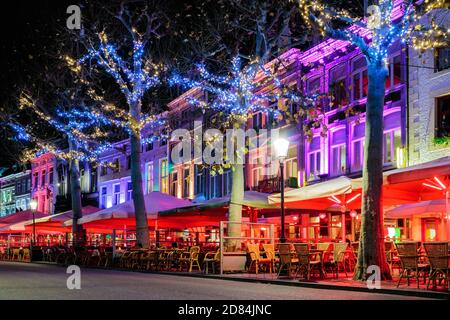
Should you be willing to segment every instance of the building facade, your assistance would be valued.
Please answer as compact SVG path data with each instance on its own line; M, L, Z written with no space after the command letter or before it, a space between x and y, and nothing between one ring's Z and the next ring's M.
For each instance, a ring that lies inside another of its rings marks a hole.
M409 133L408 137L410 146L408 154L408 161L409 165L413 165L433 160L450 155L450 47L446 47L432 50L427 50L423 53L416 50L409 49L409 91L408 95L409 111L408 123Z
M100 155L97 176L98 203L100 208L108 208L121 203L132 200L131 166L130 145L129 139L114 143L114 149L109 150ZM166 128L161 126L153 129L144 128L142 132L143 140L147 142L141 145L141 171L143 174L143 189L145 194L154 191L159 191L165 193L169 193L169 168L167 154L168 145L166 136L168 133ZM161 114L162 118L166 114Z
M24 211L30 209L31 192L31 181L30 170L25 170L20 172L10 169L6 175L0 178L0 216L4 216L12 214L18 211Z

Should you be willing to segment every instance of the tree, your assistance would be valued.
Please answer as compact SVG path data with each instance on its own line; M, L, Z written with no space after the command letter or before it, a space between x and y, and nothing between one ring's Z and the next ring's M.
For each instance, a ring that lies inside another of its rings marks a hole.
M262 111L272 119L278 119L282 112L268 107L275 102L281 103L283 99L290 103L297 102L301 109L305 110L316 106L320 95L312 97L303 97L299 95L296 88L291 88L279 78L287 61L278 58L269 68L267 64L274 56L292 45L290 41L289 23L292 15L292 7L283 2L274 4L269 1L251 1L245 4L238 1L232 1L239 12L238 16L245 21L236 20L232 23L236 29L249 35L249 39L233 39L229 44L225 44L226 40L216 43L216 51L214 45L210 45L202 58L211 61L215 55L224 51L229 54L229 60L223 58L221 62L227 67L225 72L211 72L205 63L197 63L193 69L188 72L194 76L188 77L176 73L170 79L169 84L178 85L185 89L198 88L209 95L208 101L188 97L190 103L202 108L212 110L218 114L222 128L235 128L245 130L248 118L255 112ZM244 194L244 168L242 151L239 145L235 140L233 149L235 153L234 159L227 159L224 165L220 164L213 166L213 172L223 172L223 167L232 169L232 182L228 221L235 222L242 222L242 206ZM241 237L241 226L237 224L229 224L228 229L228 237ZM214 29L214 23L208 22L207 27L217 38L224 39L223 35L217 36L222 33ZM235 246L235 242L231 241L230 245ZM254 47L248 48L248 43Z
M82 216L81 191L79 176L79 161L87 161L91 162L95 161L99 151L107 147L110 148L111 144L105 140L108 132L103 130L110 128L112 124L108 119L97 114L93 114L85 108L71 105L74 102L74 96L66 100L70 105L65 111L60 107L50 108L53 110L53 114L44 113L45 108L42 101L34 100L27 92L22 92L19 102L19 110L24 110L27 114L31 111L33 116L35 115L67 139L68 151L61 150L55 142L50 143L45 141L38 133L43 131L34 129L32 125L24 127L16 121L18 117L10 118L8 124L14 131L18 140L28 142L28 147L22 161L27 161L32 159L36 153L50 152L60 159L69 163L70 176L71 204L73 220L72 230L75 247L83 242L83 237L82 226L77 223ZM65 92L71 91L66 88ZM63 100L60 105L64 105Z
M384 245L382 188L383 176L383 118L385 87L385 81L388 74L386 63L387 53L391 45L398 40L404 43L410 43L423 49L448 43L448 32L440 29L432 18L426 27L420 24L422 14L433 14L432 10L444 5L444 1L434 1L426 2L418 8L413 1L402 2L391 0L379 0L379 6L369 6L371 14L366 20L353 18L347 10L337 9L318 1L300 0L299 5L304 20L308 25L315 24L321 31L323 35L336 39L345 40L358 47L366 59L368 67L368 93L366 109L366 116L363 176L362 214L361 232L357 266L354 278L360 280L367 279L367 268L372 265L380 266L382 279L391 279L390 271L386 261ZM370 30L370 34L367 38L362 35L365 30ZM401 12L400 16L396 16L395 12Z
M123 0L117 9L103 8L118 21L120 25L110 26L110 33L116 36L116 41L109 39L104 25L103 31L99 32L93 22L93 35L82 35L81 41L87 49L87 54L78 59L67 57L67 62L74 72L82 77L82 69L86 68L92 81L92 74L105 72L118 86L128 108L128 112L121 112L125 116L123 122L130 137L131 153L131 175L136 223L136 233L137 245L145 248L149 246L149 239L148 226L142 182L141 157L140 158L142 140L141 133L142 128L150 123L159 123L159 119L152 115L147 116L142 111L142 103L144 96L150 89L154 88L160 84L159 76L165 67L152 61L152 51L146 49L160 38L165 21L159 12L152 12L149 6L130 8L132 3L129 5ZM113 108L115 112L120 112L119 108ZM90 68L92 62L95 66Z

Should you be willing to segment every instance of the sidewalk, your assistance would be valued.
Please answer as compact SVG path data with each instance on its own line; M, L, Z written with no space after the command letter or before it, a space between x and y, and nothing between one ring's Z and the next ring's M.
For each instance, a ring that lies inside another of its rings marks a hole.
M450 291L446 291L441 286L436 289L427 289L421 278L418 290L416 282L412 280L408 288L406 279L402 281L398 289L396 280L388 281L381 281L381 289L368 289L366 282L352 280L351 278L340 274L338 279L332 278L320 279L314 278L308 281L301 279L289 279L286 277L281 277L278 280L276 273L268 274L270 273L251 274L247 273L215 274L206 274L198 272L151 271L123 269L117 268L112 269L127 272L133 272L152 273L176 276L207 278L230 281L251 282L263 283L276 285L291 286L329 290L335 290L363 292L380 293L398 295L450 300ZM56 265L55 263L43 262L32 262L34 263L51 264ZM88 267L82 266L82 268L99 268L93 267Z
M210 274L179 272L157 272L159 273L186 276L227 280L231 281L254 282L264 283L278 285L293 286L322 289L365 292L390 294L411 296L441 299L450 299L450 292L442 288L426 290L426 285L421 282L418 289L415 281L411 281L410 286L407 286L406 280L402 282L397 289L397 281L381 281L381 289L368 289L366 282L358 281L343 277L338 279L327 278L322 280L318 279L314 279L309 281L296 279L290 279L282 277L278 280L275 274L270 274L262 273L257 275L245 273L231 274Z

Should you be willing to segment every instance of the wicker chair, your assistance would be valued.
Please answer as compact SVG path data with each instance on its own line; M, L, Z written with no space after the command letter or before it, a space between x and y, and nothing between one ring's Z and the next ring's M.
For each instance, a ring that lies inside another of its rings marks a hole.
M397 243L396 245L398 253L398 257L400 258L401 267L400 276L397 285L398 288L402 279L402 278L406 278L408 287L410 284L410 279L415 277L417 284L417 288L419 288L419 279L420 273L423 273L425 283L425 275L429 269L429 266L426 264L419 263L419 256L417 252L418 248L418 242L403 242L401 243Z
M448 250L448 242L430 242L428 243L424 242L423 246L427 255L431 268L429 278L427 284L427 290L432 280L433 282L433 286L436 286L436 279L440 282L444 279L444 285L446 285L448 289L450 288L449 283L449 266L448 261L449 257Z
M286 270L288 273L288 277L291 278L291 273L292 271L296 271L298 267L298 259L296 258L292 258L291 253L291 245L287 243L282 243L278 245L280 260L277 277L278 278L283 270Z
M22 256L21 260L24 261L30 261L30 250L29 248L25 248L24 247Z
M216 266L220 264L220 249L217 249L214 253L214 251L207 252L203 260L204 268L204 273L207 274L208 274L209 270L209 266L210 264L212 268L212 272L215 273L216 269Z
M324 261L324 264L325 268L328 267L332 269L332 272L335 272L336 278L338 278L340 269L344 271L346 277L348 277L347 271L346 268L346 259L347 251L346 253L347 247L347 243L335 243L333 249L333 253L332 257Z
M253 267L255 268L255 272L257 275L261 268L262 267L269 267L270 273L272 270L272 259L268 257L269 258L261 258L261 253L259 248L259 244L248 244L247 247L250 260L249 267L248 265L249 272Z
M270 261L269 270L271 274L275 270L276 265L278 265L280 260L280 259L276 257L275 252L275 248L274 244L263 244L264 251L267 259L271 260Z
M19 261L20 259L20 249L17 248L12 250L11 261Z
M199 262L199 257L200 247L196 246L192 246L194 247L191 247L188 253L183 253L179 260L179 266L181 271L185 265L186 266L188 270L188 272L192 272L194 267L197 267L199 271L202 271L202 269Z
M312 253L310 252L308 244L304 243L298 243L293 245L294 246L298 262L296 271L295 276L299 273L303 274L307 281L310 279L311 273L312 271L317 270L321 273L322 263L319 256L319 253Z

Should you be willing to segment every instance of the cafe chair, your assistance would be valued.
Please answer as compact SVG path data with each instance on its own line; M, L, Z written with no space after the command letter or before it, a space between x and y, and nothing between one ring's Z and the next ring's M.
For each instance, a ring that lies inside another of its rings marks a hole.
M28 248L24 248L23 250L22 259L20 260L25 261L30 261L30 249Z
M449 266L448 259L449 261L448 246L448 242L424 242L423 245L427 256L430 263L430 273L427 284L427 290L432 280L435 288L437 279L439 282L444 281L444 286L447 286L447 289L450 290L449 281Z
M213 251L207 252L203 261L204 267L204 273L207 274L208 274L209 270L209 265L211 265L212 270L213 274L216 273L216 266L219 266L220 264L220 248L215 251L216 252Z
M278 246L280 261L277 276L277 278L279 278L281 273L283 270L287 271L288 277L289 278L291 278L291 274L297 270L298 264L298 259L296 258L292 258L291 251L291 247L289 243L279 243Z
M276 257L274 244L263 244L264 251L266 256L266 258L270 260L269 269L270 273L271 273L275 270L275 266L279 264L280 259Z
M303 275L306 280L309 280L311 275L312 271L317 270L322 274L321 267L322 269L322 262L319 253L314 253L310 252L308 244L304 243L295 243L294 246L297 258L297 267L294 278L299 274L299 273Z
M333 252L331 256L326 260L323 261L325 268L329 267L335 275L337 279L339 276L339 271L343 271L344 272L346 277L348 277L347 271L346 269L347 247L347 243L335 243L333 248Z
M185 265L188 271L188 272L192 272L194 267L198 268L199 271L202 271L199 261L199 255L200 249L198 246L195 246L191 247L188 253L183 253L179 260L180 268L181 271Z
M400 275L397 285L397 289L398 288L403 278L407 278L407 284L409 287L411 278L416 278L417 288L419 288L419 277L422 272L425 282L425 275L429 269L429 265L427 264L419 263L419 256L417 252L418 246L418 242L401 242L396 244L401 266Z

